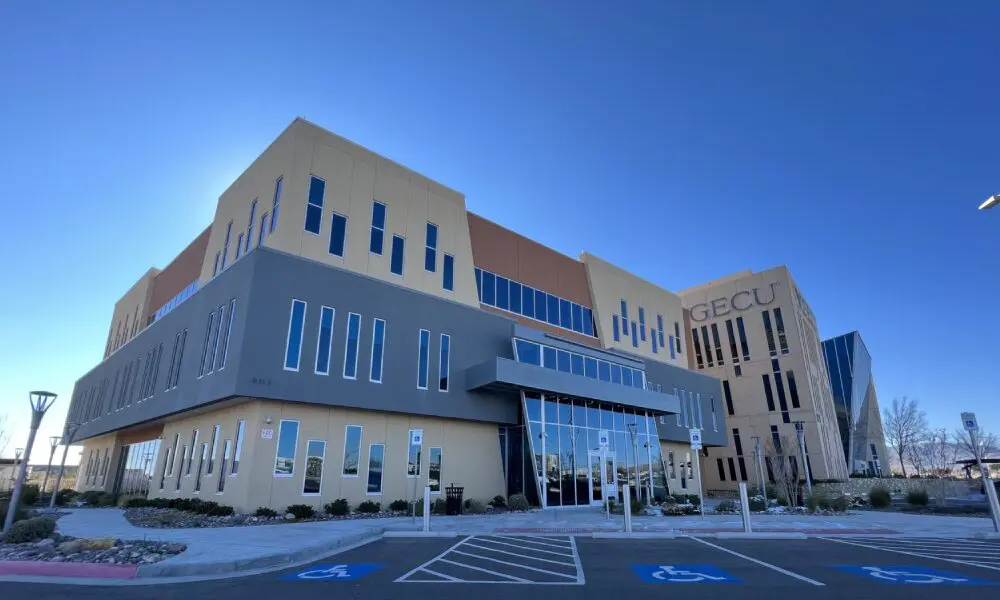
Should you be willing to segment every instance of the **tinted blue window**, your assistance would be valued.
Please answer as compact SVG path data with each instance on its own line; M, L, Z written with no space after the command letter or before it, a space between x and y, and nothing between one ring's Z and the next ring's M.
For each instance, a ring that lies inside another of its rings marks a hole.
M386 215L386 206L380 202L373 202L372 222L372 226L379 228L384 230Z
M534 305L535 290L527 286L522 286L522 314L530 318L535 318Z
M638 311L639 317L639 328L641 339L641 341L646 342L646 335L645 318L644 311L643 307L639 307Z
M405 242L404 238L394 235L392 238L391 254L390 267L390 271L394 274L401 276L403 275L404 255Z
M628 320L627 303L623 298L620 302L620 311L623 322Z
M584 333L583 314L583 310L581 306L574 303L572 306L572 329L580 333Z
M555 349L550 347L545 346L543 349L543 366L550 369L556 369L557 365L557 353Z
M265 212L260 219L259 229L257 239L257 245L258 247L263 244L267 232L269 215Z
M619 323L617 315L613 315L613 338L615 342L620 342L620 334Z
M541 350L540 345L519 339L515 341L518 357L518 362L536 365L541 366Z
M560 320L559 324L566 329L572 329L572 308L571 310L572 303L564 299L559 299L560 311Z
M318 345L315 369L316 373L328 374L329 370L330 351L334 316L334 310L329 307L321 307L321 314Z
M496 277L494 274L487 271L482 271L482 303L487 305L494 306L496 305Z
M509 281L507 278L497 275L496 278L496 307L507 310L509 307Z
M444 254L443 265L443 289L450 291L454 291L454 257L448 254Z
M298 370L301 350L302 337L306 307L306 303L298 300L293 300L291 306L289 329L286 345L285 369Z
M346 239L346 224L347 218L344 216L333 212L331 222L331 231L328 252L333 255L343 258L344 254Z
M661 347L665 346L664 337L664 332L661 328L658 332L659 344Z
M475 267L474 271L474 275L477 289L477 294L480 301L482 303L483 295L482 283L483 277L483 273L481 269Z
M356 376L358 350L358 345L360 333L360 315L351 312L348 317L348 326L346 339L346 343L344 367L344 377L353 378Z
M322 211L325 189L325 181L316 177L312 177L310 183L310 187L308 195L308 201L305 224L305 230L315 234L319 233L321 225Z
M521 314L521 303L522 295L521 284L514 281L510 281L509 310L517 314Z
M571 372L575 375L584 375L584 357L580 355L576 354L571 354Z
M377 202L373 202L372 224L370 238L370 252L381 255L384 249L384 229L386 213L386 208L384 204Z
M632 321L631 326L631 333L632 343L633 347L638 347L637 328L636 323Z
M585 376L593 379L597 379L598 375L598 362L595 358L586 357L585 360L585 367L584 372Z
M417 385L419 389L427 389L428 377L429 355L429 332L426 330L420 330L419 335L418 366L418 380Z
M658 353L658 346L656 333L654 330L652 333L652 349L653 353Z
M385 330L385 322L380 319L374 319L372 353L370 373L370 380L374 382L382 382L382 377L383 354Z
M559 298L551 295L546 295L547 299L547 322L557 326L560 324L559 317Z
M675 349L674 336L670 335L672 336L669 336L670 348L670 353L671 359L675 359L676 358Z
M440 340L439 369L439 391L448 392L450 383L450 335L442 334Z
M604 361L598 361L598 378L602 381L609 382L611 379L611 373L610 364Z
M661 332L662 332L664 328L663 325L663 320L662 315L658 314L657 317L657 330ZM661 341L661 345L663 345L662 343Z
M592 336L594 335L593 318L591 309L586 307L582 307L583 328L583 332L585 335Z
M633 376L632 378L633 373L631 369L626 367L622 367L621 370L622 380L622 384L626 386L632 386Z
M547 321L547 295L542 291L536 289L534 293L535 297L534 305L535 309L535 319L543 322Z
M610 364L610 368L611 382L617 384L622 384L622 369L620 365Z
M644 388L643 381L643 372L636 368L633 372L633 387L640 388L640 389Z
M427 223L426 230L425 263L425 270L429 272L436 272L436 267L437 234L438 230L437 226L431 223Z
M571 366L570 353L562 350L558 350L558 370L562 372L571 373Z
M273 201L273 207L271 213L270 232L273 233L277 223L279 213L282 187L283 177L279 176L275 183L275 191Z

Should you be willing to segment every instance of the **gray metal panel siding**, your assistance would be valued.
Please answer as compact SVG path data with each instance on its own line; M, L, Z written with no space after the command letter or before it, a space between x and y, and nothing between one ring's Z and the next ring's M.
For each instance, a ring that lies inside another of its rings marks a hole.
M701 394L703 409L703 421L705 426L702 430L703 444L707 446L727 446L728 440L723 393L720 380L706 375L663 363L647 360L644 365L648 381L661 385L664 392L673 392L673 388L683 389L690 393ZM661 440L680 441L689 441L688 428L676 425L676 418L668 417L665 423L657 421L658 434ZM711 426L710 398L715 398L717 432Z

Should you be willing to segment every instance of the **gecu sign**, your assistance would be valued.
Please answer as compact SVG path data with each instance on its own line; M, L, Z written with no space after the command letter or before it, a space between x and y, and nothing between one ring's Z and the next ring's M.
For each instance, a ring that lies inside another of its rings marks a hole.
M725 297L714 299L708 302L694 305L690 310L691 320L697 322L706 321L709 317L715 318L729 314L731 310L744 311L755 305L767 305L773 303L776 297L775 288L779 283L773 282L769 284L771 298L761 300L758 288L754 288L750 291L738 291L729 298Z

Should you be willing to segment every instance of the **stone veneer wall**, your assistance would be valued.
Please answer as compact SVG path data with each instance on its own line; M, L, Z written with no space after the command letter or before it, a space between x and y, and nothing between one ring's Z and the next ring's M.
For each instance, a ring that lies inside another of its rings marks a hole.
M932 496L939 490L942 481L937 479L863 478L855 478L844 482L830 483L818 483L813 485L814 492L821 492L831 495L842 494L867 496L871 489L878 486L887 488L892 495L904 495L910 491L924 489ZM979 481L953 480L945 480L946 496L964 496L971 492L979 493Z

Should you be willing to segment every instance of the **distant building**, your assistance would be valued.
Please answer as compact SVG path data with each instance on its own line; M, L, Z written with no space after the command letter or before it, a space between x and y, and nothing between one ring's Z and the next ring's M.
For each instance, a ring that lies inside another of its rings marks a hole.
M871 367L871 357L859 333L855 331L823 341L822 345L829 372L845 459L851 473L865 473L881 476L883 472L883 462L887 456L884 435Z

